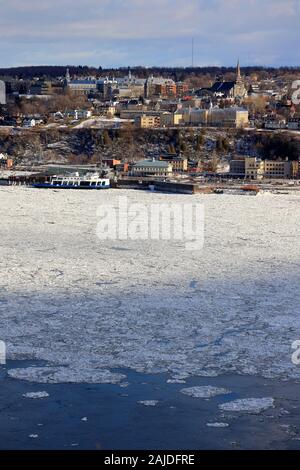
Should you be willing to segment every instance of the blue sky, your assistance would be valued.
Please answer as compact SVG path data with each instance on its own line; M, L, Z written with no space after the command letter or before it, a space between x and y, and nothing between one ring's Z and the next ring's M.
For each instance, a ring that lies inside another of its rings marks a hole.
M191 44L194 36L194 64L199 66L210 65L235 65L238 56L242 65L263 65L267 66L290 65L300 65L300 0L46 0L0 0L0 67L27 65L62 65L127 66L141 65L148 66L191 66Z

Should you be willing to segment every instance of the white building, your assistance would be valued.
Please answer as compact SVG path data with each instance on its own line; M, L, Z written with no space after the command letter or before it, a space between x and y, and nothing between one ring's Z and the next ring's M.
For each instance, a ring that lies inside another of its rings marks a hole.
M133 165L132 170L132 175L145 176L149 176L153 175L158 176L167 176L172 174L172 164L167 161L163 161L152 159L148 160L142 160Z

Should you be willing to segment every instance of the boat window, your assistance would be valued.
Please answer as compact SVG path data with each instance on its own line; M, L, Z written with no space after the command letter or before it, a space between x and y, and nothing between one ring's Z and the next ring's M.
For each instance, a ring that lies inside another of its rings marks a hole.
M105 186L105 181L103 181L102 184L102 186Z

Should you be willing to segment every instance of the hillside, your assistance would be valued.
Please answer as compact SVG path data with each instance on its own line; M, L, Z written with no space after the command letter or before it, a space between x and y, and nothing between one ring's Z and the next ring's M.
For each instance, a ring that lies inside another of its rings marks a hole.
M198 128L141 130L131 129L115 129L71 128L44 128L24 129L0 128L0 152L6 153L14 159L15 163L29 166L36 163L58 162L63 163L94 163L99 161L103 158L111 158L131 160L136 160L149 156L157 156L163 153L179 153L191 159L205 161L215 158L228 158L234 154L258 155L264 158L280 158L287 157L292 160L296 160L299 155L299 137L288 134L281 134L229 129L204 129Z

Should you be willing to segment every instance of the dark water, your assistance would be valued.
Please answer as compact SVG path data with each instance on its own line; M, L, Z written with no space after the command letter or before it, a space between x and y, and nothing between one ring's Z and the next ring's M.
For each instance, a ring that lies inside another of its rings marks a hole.
M27 361L20 362L14 361L0 368L0 449L193 449L300 449L300 437L300 384L288 382L283 383L252 377L226 376L215 378L191 378L184 384L167 384L168 375L145 375L130 370L120 371L127 375L128 387L122 389L119 385L59 384L37 384L8 378L6 372L7 368L34 365ZM274 396L276 407L258 415L250 415L242 413L225 413L222 418L218 403L238 398ZM196 385L213 385L228 388L234 392L230 395L204 400L186 396L179 392L183 387ZM35 399L23 398L25 392L47 391L50 396L44 399ZM206 422L229 422L229 428L208 428ZM138 403L139 400L159 400L159 404L154 407L147 407ZM37 434L38 438L29 438L30 434ZM81 421L86 416L88 421Z

